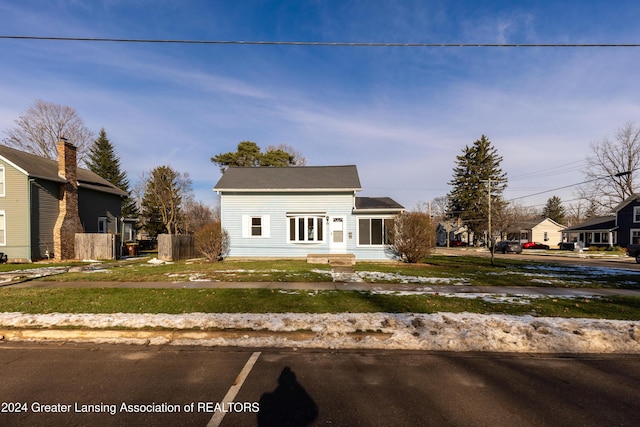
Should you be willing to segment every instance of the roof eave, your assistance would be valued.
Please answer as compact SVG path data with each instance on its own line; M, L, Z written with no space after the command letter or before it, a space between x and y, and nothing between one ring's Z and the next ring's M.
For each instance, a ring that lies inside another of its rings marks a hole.
M396 214L405 211L405 208L391 208L365 209L359 208L361 209L353 209L353 214Z
M219 193L222 192L240 192L244 193L257 192L265 192L269 193L282 192L312 192L316 193L325 192L355 192L362 191L362 188L220 188L214 187L213 190Z

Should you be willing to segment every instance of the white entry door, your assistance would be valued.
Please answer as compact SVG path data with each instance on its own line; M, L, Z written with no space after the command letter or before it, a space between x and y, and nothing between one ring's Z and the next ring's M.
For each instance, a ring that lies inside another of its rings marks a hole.
M338 216L331 216L330 219L330 253L337 253L346 252L346 218Z

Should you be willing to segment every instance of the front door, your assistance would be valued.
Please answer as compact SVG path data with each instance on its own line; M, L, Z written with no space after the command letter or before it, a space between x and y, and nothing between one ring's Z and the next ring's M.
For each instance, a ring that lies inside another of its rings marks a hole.
M335 217L330 217L330 253L342 253L346 252L346 218L337 216Z

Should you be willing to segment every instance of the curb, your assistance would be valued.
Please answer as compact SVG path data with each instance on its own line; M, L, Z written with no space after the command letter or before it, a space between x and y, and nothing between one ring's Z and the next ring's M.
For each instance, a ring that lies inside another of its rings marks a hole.
M230 329L212 331L148 330L82 329L45 329L31 328L27 329L0 329L0 342L78 342L115 343L141 345L228 346L231 341L234 346L245 347L255 347L255 343L267 338L276 343L275 347L295 347L299 346L312 348L325 347L322 343L323 335L312 331L261 331ZM359 331L340 334L345 338L357 342L374 340L382 342L394 334L374 331L366 332Z

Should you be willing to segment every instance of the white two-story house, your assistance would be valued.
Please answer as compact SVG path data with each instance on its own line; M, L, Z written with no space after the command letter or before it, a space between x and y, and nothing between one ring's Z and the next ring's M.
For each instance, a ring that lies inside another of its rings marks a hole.
M285 167L229 167L213 189L219 194L222 226L230 236L230 257L265 258L303 258L311 254L353 254L359 260L379 260L392 258L386 249L391 225L395 215L403 211L404 207L388 197L356 197L357 193L362 190L356 165L339 166Z

